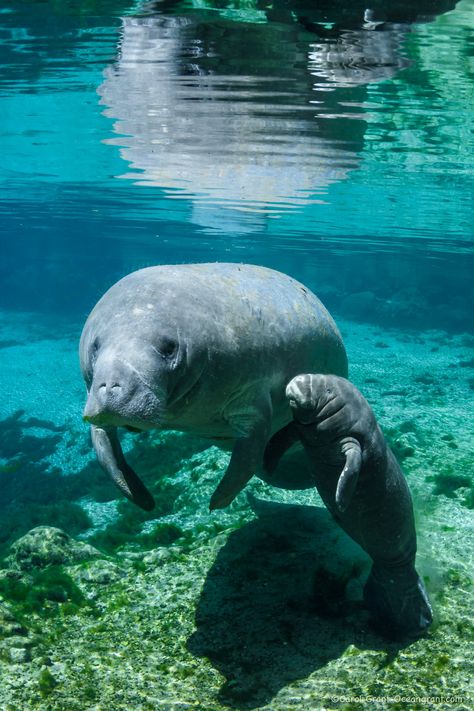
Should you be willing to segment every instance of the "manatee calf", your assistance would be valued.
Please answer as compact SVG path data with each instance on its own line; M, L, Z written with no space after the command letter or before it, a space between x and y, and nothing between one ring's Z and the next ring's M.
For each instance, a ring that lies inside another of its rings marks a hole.
M385 439L372 410L362 395L346 378L321 374L305 374L294 377L285 389L294 419L270 440L265 453L265 467L271 472L284 452L298 440L302 443L312 466L315 485L326 506L340 525L373 559L372 569L364 589L364 600L381 627L389 634L396 637L416 637L424 633L432 621L432 611L422 582L415 569L416 537L412 500L404 475Z
M175 429L218 440L233 440L233 448L228 470L211 498L210 509L226 507L255 473L261 469L265 446L272 433L287 423L292 416L285 398L285 384L299 372L311 370L347 375L347 359L341 336L330 315L313 293L289 276L267 268L240 264L213 263L150 267L131 273L111 287L99 301L87 319L80 341L80 363L88 394L83 418L92 424L92 441L99 461L127 497L146 510L154 508L153 498L124 458L117 433L118 426L137 431L153 429Z

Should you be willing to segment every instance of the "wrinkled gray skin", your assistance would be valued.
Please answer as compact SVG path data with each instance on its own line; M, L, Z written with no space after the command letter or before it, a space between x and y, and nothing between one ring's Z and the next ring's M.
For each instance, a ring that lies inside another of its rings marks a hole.
M341 337L331 317L318 299L305 287L288 276L270 269L249 265L214 263L151 267L129 274L109 289L93 310L84 327L80 343L80 363L88 394L83 418L92 424L92 440L99 461L125 495L147 511L154 507L153 498L125 460L117 434L118 426L133 430L174 429L213 439L234 441L229 467L211 499L210 509L226 507L255 473L261 472L265 446L272 433L287 423L292 417L285 398L285 385L298 372L309 370L347 374L347 360Z
M364 600L385 632L394 637L416 637L424 633L432 621L432 611L422 582L415 569L416 535L411 496L403 473L388 445L369 405L360 392L346 378L321 374L304 374L293 378L286 388L286 394L295 419L271 438L265 453L265 466L270 474L286 450L298 440L302 443L310 461L317 489L326 506L340 525L373 559L372 569L364 589Z

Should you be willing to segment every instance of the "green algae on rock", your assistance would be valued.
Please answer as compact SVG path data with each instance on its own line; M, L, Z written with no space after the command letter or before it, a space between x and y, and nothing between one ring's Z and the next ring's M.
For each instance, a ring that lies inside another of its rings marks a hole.
M6 563L9 568L26 571L36 568L43 568L53 565L68 564L100 556L100 552L87 543L76 541L60 529L48 526L40 526L31 530L12 545L10 554L6 559Z

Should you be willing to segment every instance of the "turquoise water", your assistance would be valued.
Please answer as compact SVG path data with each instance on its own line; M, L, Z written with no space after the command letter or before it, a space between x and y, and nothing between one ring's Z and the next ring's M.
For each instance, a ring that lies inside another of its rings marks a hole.
M4 395L0 408L0 557L0 707L7 709L366 708L370 696L383 708L407 708L396 696L441 697L435 708L470 708L474 694L471 685L473 521L472 391L474 387L473 258L473 49L474 3L470 0L417 3L416 10L402 2L372 4L369 14L364 3L236 2L38 2L6 0L0 11L1 240L0 285L0 362ZM124 437L124 447L160 505L147 515L122 500L96 464L81 416L85 393L76 357L82 324L99 297L121 276L148 265L206 261L246 262L276 268L303 282L323 300L341 329L349 356L350 376L370 402L406 474L414 498L419 540L418 568L426 583L436 616L429 637L403 647L377 637L358 602L368 560L332 523L315 492L283 492L253 480L247 490L270 507L249 503L243 492L227 511L208 513L208 500L228 462L228 453L190 436L177 433ZM48 530L23 538L35 526L59 527L77 543ZM412 701L409 708L426 708L426 702Z

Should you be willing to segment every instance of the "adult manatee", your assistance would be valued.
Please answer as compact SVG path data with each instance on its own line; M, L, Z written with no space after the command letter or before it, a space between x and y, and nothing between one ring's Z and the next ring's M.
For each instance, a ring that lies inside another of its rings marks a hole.
M111 287L99 301L87 319L80 341L80 363L88 394L83 418L91 424L92 440L99 461L125 495L146 510L154 508L153 498L124 458L117 434L118 426L133 430L166 429L186 431L207 438L234 441L229 467L211 499L210 509L226 507L261 467L266 444L271 435L292 418L285 396L285 386L294 375L310 370L347 375L347 359L340 333L328 312L312 292L287 275L259 266L229 263L210 263L151 267L131 273Z

